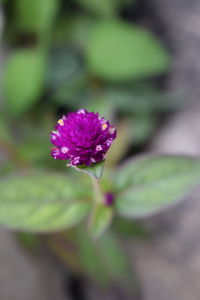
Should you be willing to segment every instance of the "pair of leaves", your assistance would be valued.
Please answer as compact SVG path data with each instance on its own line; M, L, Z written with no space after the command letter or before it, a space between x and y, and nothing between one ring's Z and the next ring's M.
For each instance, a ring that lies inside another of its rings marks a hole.
M91 196L88 187L78 180L78 175L76 181L68 175L50 174L44 172L15 177L15 176L3 179L0 183L1 198L0 201L0 224L17 229L40 232L43 231L52 231L70 227L82 221L87 215L91 207L89 201L83 200ZM172 156L145 156L135 160L129 160L125 165L120 167L116 173L115 178L116 195L115 204L115 208L118 214L127 218L133 218L142 217L153 214L166 208L177 202L177 200L183 199L185 195L194 185L200 181L200 159L196 158ZM91 217L90 222L90 233L95 237L99 237L109 224L112 218L112 209L100 205Z

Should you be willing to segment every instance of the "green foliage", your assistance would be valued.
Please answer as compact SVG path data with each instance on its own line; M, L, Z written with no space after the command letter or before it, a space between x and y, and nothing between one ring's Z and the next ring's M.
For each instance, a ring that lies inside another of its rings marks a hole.
M131 2L132 5L134 2L134 0L130 1L132 0L100 0L102 1L96 0L77 0L80 5L84 8L91 12L92 12L97 15L103 17L112 17L116 15L119 9L122 6Z
M98 15L107 17L115 15L118 9L119 1L120 0L100 0L102 1L94 0L78 0L79 3L85 8L92 12L93 12Z
M79 49L84 49L88 42L88 39L95 23L96 23L96 20L90 16L80 13L69 15L67 19L65 18L60 19L56 27L55 32L55 40L58 45L62 45L67 43Z
M149 113L145 113L147 114L137 114L134 118L134 119L130 121L130 125L129 123L131 134L130 132L131 138L132 142L133 140L134 145L140 144L147 141L148 139L153 133L156 126L156 119L154 115Z
M134 115L139 115L143 114L152 113L156 116L156 112L160 112L164 113L180 109L184 103L176 95L172 95L164 93L160 91L152 85L144 84L139 85L135 84L131 86L133 87L127 86L112 86L101 91L98 101L102 102L102 106L106 107L108 105L118 110L123 114L127 115L127 114L131 116L134 121Z
M55 48L52 52L49 61L48 78L48 82L49 88L53 90L59 87L61 87L65 86L68 81L72 81L74 77L75 77L77 73L80 73L81 69L81 64L80 64L78 55L72 51L66 48Z
M51 99L58 104L68 105L74 107L74 105L80 106L83 101L83 94L86 88L86 85L88 81L88 75L76 52L64 47L60 47L53 49L49 58L49 64L47 78L47 86L51 93Z
M92 238L97 238L103 234L110 225L112 220L113 214L113 209L110 207L105 206L100 204L97 204L93 210L92 214L89 221L89 232Z
M149 230L143 225L139 223L139 221L132 220L121 218L116 218L113 225L115 233L122 236L123 237L135 239L147 239L151 237L151 234Z
M99 256L98 255L98 248L96 247L94 242L83 229L79 229L78 231L77 229L77 241L79 253L79 257L82 267L87 275L92 279L97 281L104 285L108 282L108 277L106 273L102 262Z
M192 187L199 181L200 171L200 159L186 157L170 156L144 156L137 160L131 160L126 164L120 168L116 180L118 188L120 192L116 200L116 209L119 214L125 217L142 217L159 211L171 205L177 201L182 199L188 191Z
M79 248L79 257L83 266L85 271L92 280L95 280L104 286L107 286L115 280L119 281L122 284L127 284L127 275L130 271L129 269L128 262L123 252L118 240L112 233L108 232L103 235L100 239L94 241L87 233L80 229L77 233L77 240Z
M101 162L96 163L90 166L83 166L73 167L77 170L88 174L96 178L97 179L98 179L102 176L104 167L105 161L101 161Z
M0 224L9 227L29 231L54 231L73 226L83 220L89 212L91 205L86 199L91 196L86 183L78 182L74 189L74 179L70 176L44 172L40 172L31 174L9 177L3 179L0 184L1 195L0 208ZM198 182L200 174L200 160L194 158L170 156L146 156L136 160L131 160L118 170L115 183L117 190L115 204L115 208L118 214L125 217L142 217L159 211L171 205L184 197L187 192ZM96 204L92 211L89 221L89 233L94 238L100 237L110 225L113 215L113 208L105 206L102 204Z
M17 237L20 243L21 244L26 248L29 250L36 250L38 249L40 244L40 240L38 235L31 233L21 232L17 234Z
M0 141L8 142L12 141L11 131L9 127L9 124L6 117L3 113L0 113Z
M167 69L169 62L169 58L165 50L158 40L149 32L144 29L132 26L127 23L118 20L110 21L99 22L95 27L90 39L86 55L88 66L92 73L99 76L104 79L117 81L122 80L128 80L141 78L159 74Z
M145 28L140 27L135 21L128 23L122 20L120 16L123 8L123 19L130 4L130 17L133 11L136 0L82 0L70 1L50 0L18 0L8 1L4 0L2 5L5 16L5 30L3 36L6 49L11 49L11 55L7 56L4 86L5 102L7 110L5 116L0 115L0 146L6 154L6 160L0 163L0 189L1 193L0 204L0 225L21 231L18 237L22 244L31 249L37 248L40 241L37 233L48 232L44 239L54 252L74 271L80 271L79 259L83 269L83 274L87 274L89 278L109 287L114 283L127 286L130 282L132 287L136 281L129 271L129 266L118 240L112 233L128 237L149 237L148 232L137 223L127 218L149 215L165 208L184 196L190 187L196 183L200 174L200 160L183 157L144 157L138 160L130 160L127 164L116 169L116 174L112 174L111 168L106 168L101 182L102 194L91 196L92 192L88 176L82 176L70 168L64 168L65 162L51 159L49 153L49 134L58 115L81 107L101 113L105 117L117 124L118 138L109 151L106 161L108 167L113 167L131 151L133 145L143 145L153 133L162 115L181 107L176 101L158 89L156 79L152 85L152 76L158 75L167 70L169 63L169 56L157 38ZM102 175L104 162L86 168L81 167L75 168L99 179ZM106 191L115 194L115 205L107 207L103 204ZM22 175L19 171L25 168L31 171ZM65 173L54 173L51 169L58 170L63 169ZM121 216L116 218L111 222L115 213ZM12 171L17 174L11 176ZM63 230L57 234L53 232ZM35 170L33 174L31 168Z
M18 116L22 114L28 110L37 101L42 91L44 81L45 69L45 53L40 50L18 50L12 54L8 60L5 72L4 87L4 91L7 105L9 112L12 116Z
M22 0L15 0L15 15L17 28L21 31L24 32L39 33L39 34L43 33L47 33L47 32L52 26L52 24L55 18L58 8L59 0L36 0L32 1Z
M65 175L44 173L29 174L15 177L15 176L1 180L0 185L1 196L0 205L0 224L12 228L28 231L33 231L38 232L59 230L76 225L86 217L90 207L90 202L83 201L84 190L79 182L75 189L73 179Z
M29 162L34 165L35 168L37 166L40 167L46 162L47 158L49 164L49 143L46 138L46 137L36 139L34 136L32 141L27 141L27 140L22 144L20 145L19 150L20 155L25 161Z

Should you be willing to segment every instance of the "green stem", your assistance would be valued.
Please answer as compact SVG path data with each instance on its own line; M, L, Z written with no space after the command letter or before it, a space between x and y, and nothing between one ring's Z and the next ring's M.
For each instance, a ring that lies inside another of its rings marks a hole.
M99 180L95 178L92 176L91 175L92 180L94 195L94 200L96 203L103 204L104 202L104 196L99 183Z

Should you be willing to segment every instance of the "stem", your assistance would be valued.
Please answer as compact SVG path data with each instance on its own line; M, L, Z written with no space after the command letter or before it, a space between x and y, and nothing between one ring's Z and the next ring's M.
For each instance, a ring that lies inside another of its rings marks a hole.
M92 176L91 175L92 180L94 195L94 201L97 203L103 204L104 202L104 196L99 183L99 180Z

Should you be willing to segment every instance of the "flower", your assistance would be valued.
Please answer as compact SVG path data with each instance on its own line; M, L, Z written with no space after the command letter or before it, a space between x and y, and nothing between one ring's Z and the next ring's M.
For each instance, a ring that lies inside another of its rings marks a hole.
M102 117L100 117L98 113L90 112L84 109L79 109L78 111L70 113L59 120L56 126L54 131L51 132L51 143L56 147L53 147L51 153L54 159L69 160L68 166L73 166L84 165L89 166L93 164L101 161L105 159L105 156L113 141L116 137L116 130L107 120Z

